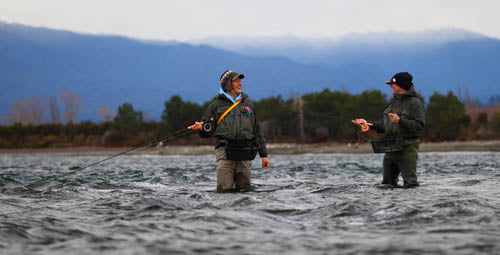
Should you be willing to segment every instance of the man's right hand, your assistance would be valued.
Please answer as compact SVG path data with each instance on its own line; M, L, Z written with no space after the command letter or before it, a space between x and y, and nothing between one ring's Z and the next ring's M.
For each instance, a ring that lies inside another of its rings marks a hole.
M354 119L356 120L352 120L352 123L359 126L360 125L367 124L367 121L364 119Z
M203 129L203 123L205 122L195 122L194 124L188 127L187 128L191 130L198 131L202 131Z

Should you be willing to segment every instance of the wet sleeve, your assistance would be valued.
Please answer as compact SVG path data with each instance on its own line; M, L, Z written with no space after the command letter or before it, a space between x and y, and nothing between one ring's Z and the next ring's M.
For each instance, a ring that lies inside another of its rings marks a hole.
M425 127L425 109L423 103L419 100L417 99L414 104L411 105L411 110L410 108L411 114L411 119L401 118L399 124L404 128L412 132L419 133L423 131Z
M214 100L209 106L206 111L202 116L201 121L205 123L210 122L212 126L211 131L209 132L203 130L198 132L200 137L203 138L208 138L212 136L215 131L216 127L215 114L216 103Z
M260 127L260 123L257 116L257 113L254 106L253 105L255 118L254 121L254 130L256 137L257 142L260 144L259 154L261 158L266 157L268 157L267 149L266 144L265 137L264 139L263 133Z

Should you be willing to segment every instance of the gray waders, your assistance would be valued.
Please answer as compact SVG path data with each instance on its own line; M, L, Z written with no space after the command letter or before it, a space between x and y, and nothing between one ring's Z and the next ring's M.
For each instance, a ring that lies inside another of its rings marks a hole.
M249 189L251 182L251 167L252 161L250 160L237 161L233 160L227 160L226 157L225 147L220 147L216 149L216 161L217 183L217 192L238 191L242 189Z

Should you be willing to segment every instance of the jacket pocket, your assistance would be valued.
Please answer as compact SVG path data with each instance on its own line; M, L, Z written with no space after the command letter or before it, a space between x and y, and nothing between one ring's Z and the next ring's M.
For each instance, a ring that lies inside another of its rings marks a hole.
M235 139L236 137L236 132L234 131L235 127L234 118L234 112L232 112L236 109L234 109L226 115L221 121L221 122L216 125L215 136L221 137L227 139ZM217 122L219 119L224 113L228 108L223 107L225 108L220 108L216 110L217 116Z
M411 116L410 111L406 110L402 110L401 114L400 115L401 118L407 119L411 119Z
M239 116L238 116L241 122L240 123L240 133L241 139L253 139L254 137L253 127L254 119L255 116L253 110L250 106L241 106L239 109Z

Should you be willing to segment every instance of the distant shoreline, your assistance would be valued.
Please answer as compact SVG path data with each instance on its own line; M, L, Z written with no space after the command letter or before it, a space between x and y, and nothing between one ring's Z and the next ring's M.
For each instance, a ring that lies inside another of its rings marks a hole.
M372 149L369 143L354 144L348 143L329 143L307 144L279 143L271 143L267 145L270 154L292 154L315 153L372 153ZM500 151L500 140L492 140L488 141L463 141L441 142L432 143L428 142L424 142L420 144L419 152L441 152L464 151ZM201 155L214 153L214 145L171 145L171 146L147 148L132 152L138 154L176 155ZM97 152L123 152L133 147L117 147L113 148L103 147L70 147L68 148L35 148L13 149L0 149L0 153L4 154L9 153L53 153L72 152L76 153Z

